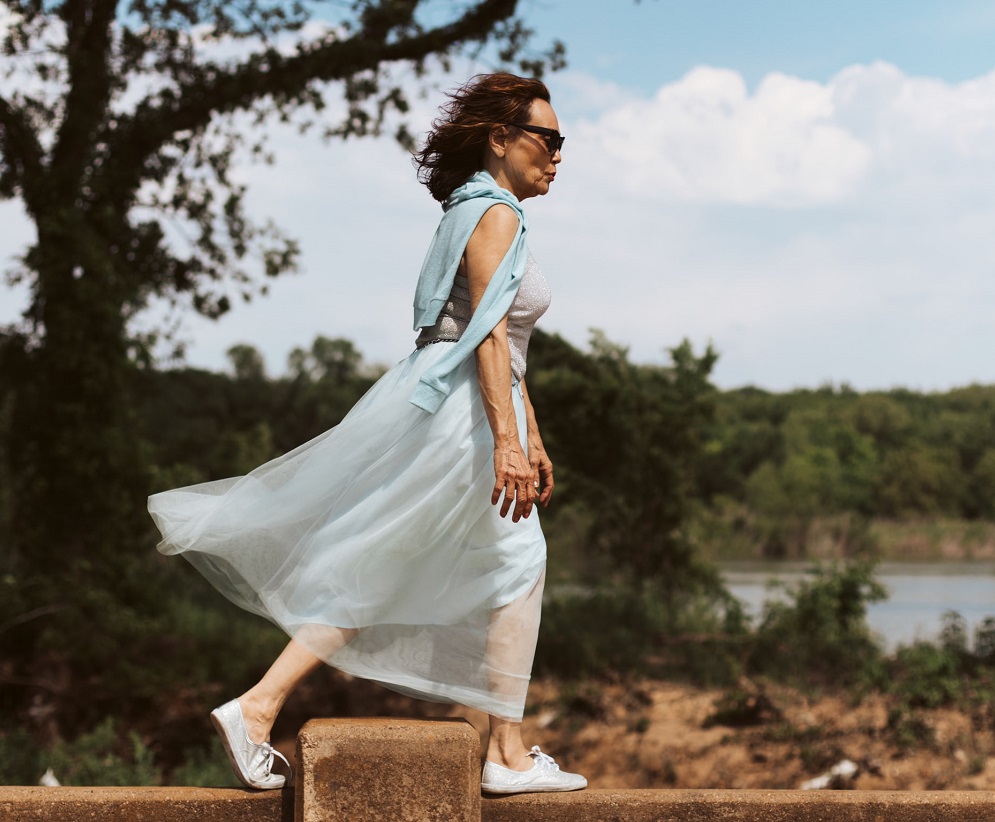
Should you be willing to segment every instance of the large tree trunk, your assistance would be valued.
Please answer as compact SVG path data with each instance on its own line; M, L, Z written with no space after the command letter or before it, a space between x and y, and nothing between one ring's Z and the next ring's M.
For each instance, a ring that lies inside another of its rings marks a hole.
M67 727L85 727L115 709L107 703L103 678L113 668L126 636L141 623L140 615L155 605L147 595L139 560L148 558L152 541L142 544L141 535L150 531L143 505L148 489L141 442L130 395L134 367L129 360L122 305L109 271L82 270L73 262L80 258L71 235L42 228L30 262L36 268L41 338L19 353L20 367L15 369L9 446L11 486L10 571L23 585L1 615L17 627L0 635L0 656L6 660L9 682L20 683L0 696L0 703L52 705L50 734L63 733Z
M74 264L73 239L61 233L40 231L37 256L39 303L44 333L39 348L28 353L30 378L18 386L13 417L11 453L15 471L15 537L29 565L54 557L85 564L123 549L120 539L134 532L136 502L145 492L138 440L128 394L131 373L122 307L108 271L85 270Z

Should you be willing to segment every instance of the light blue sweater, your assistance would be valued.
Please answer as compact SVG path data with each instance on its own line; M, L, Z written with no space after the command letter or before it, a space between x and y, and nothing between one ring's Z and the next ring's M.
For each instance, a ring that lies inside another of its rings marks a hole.
M487 171L479 171L452 193L443 205L445 211L424 261L416 289L414 303L414 329L433 326L449 297L460 261L470 237L486 211L495 204L503 203L514 209L520 220L519 229L505 256L494 273L463 335L421 379L409 399L411 403L431 413L436 411L451 391L453 372L477 347L508 312L520 285L528 257L526 241L528 221L520 203L510 192L500 187Z

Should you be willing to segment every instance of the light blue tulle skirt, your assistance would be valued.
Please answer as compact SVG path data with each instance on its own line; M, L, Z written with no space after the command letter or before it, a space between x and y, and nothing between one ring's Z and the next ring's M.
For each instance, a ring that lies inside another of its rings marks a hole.
M149 498L149 509L164 538L158 547L163 554L182 554L225 596L245 609L269 619L330 664L349 673L422 698L464 704L501 717L521 719L533 659L545 569L545 544L536 512L515 524L489 502L494 483L493 439L480 397L473 357L460 365L454 390L434 415L407 401L420 377L449 347L438 342L413 353L384 375L336 427L244 476L159 493ZM526 410L519 386L513 387L513 401L524 446Z

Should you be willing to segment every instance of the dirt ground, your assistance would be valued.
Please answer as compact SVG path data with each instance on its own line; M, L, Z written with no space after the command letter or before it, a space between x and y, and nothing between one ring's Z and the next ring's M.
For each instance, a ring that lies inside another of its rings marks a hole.
M854 706L846 696L807 697L790 689L769 687L753 695L756 724L734 727L714 722L718 704L728 692L660 682L646 681L589 688L587 693L563 694L551 683L537 683L531 698L538 709L526 722L528 734L574 769L584 772L595 787L796 788L846 759L859 766L856 775L837 786L861 789L995 789L995 758L988 756L993 748L993 728L990 710L973 717L955 710L920 711L914 716L924 724L909 731L934 738L903 746L899 728L889 727L890 702L878 694L867 697Z
M638 680L565 686L547 681L533 681L523 732L527 745L538 744L566 769L584 773L595 788L746 788L793 789L826 772L845 759L856 764L856 775L834 780L834 788L917 790L962 789L995 790L995 722L991 705L981 706L970 714L954 709L922 709L895 715L895 704L879 694L868 695L855 704L848 695L808 696L787 687L743 684L740 692L748 697L725 725L715 719L729 691L704 689L668 682ZM339 695L365 693L353 699L349 715L464 716L486 737L486 716L476 712L368 692L368 683L338 681ZM280 749L293 754L293 735L289 733L277 742Z

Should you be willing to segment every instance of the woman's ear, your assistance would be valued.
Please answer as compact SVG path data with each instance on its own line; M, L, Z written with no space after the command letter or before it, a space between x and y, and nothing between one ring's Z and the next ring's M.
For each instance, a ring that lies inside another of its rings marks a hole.
M507 149L508 144L511 140L511 136L508 127L504 125L499 125L492 128L489 134L489 146L496 156L503 157Z

